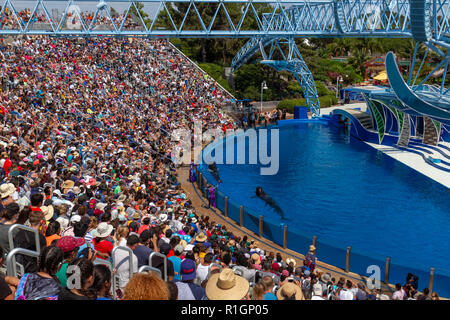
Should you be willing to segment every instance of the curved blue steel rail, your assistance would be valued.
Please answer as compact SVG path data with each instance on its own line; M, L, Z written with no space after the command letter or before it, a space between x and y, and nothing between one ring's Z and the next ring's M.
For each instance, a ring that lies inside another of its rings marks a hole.
M393 53L389 52L386 57L386 69L390 84L399 100L400 100L411 109L423 115L429 116L429 117L445 124L450 124L450 106L446 109L441 108L428 102L423 99L407 85L400 73Z

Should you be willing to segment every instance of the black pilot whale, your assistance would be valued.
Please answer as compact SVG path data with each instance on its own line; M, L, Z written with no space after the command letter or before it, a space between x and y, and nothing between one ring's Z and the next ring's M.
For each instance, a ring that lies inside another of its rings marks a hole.
M266 205L268 205L272 208L280 215L283 220L284 218L284 213L280 207L278 205L271 197L266 194L262 188L263 187L258 186L256 189L256 196L257 196L266 202Z

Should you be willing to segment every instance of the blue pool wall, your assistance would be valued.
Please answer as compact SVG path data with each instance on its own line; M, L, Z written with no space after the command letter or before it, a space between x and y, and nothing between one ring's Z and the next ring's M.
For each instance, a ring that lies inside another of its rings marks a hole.
M352 249L350 257L350 272L366 277L373 276L373 271L367 268L371 266L378 266L380 271L380 282L385 282L386 258L381 251L378 255L368 254ZM321 261L344 270L346 266L346 259L347 247L343 244L330 243L325 239L317 238L316 245L317 255ZM228 209L227 216L239 225L240 221L240 207L243 206L243 227L259 235L259 213L228 197ZM394 284L399 283L404 284L409 272L419 277L419 291L429 286L430 270L423 270L397 264L391 260L389 272L389 283ZM302 254L306 254L314 235L288 226L287 239L287 248ZM263 217L263 238L271 241L278 245L283 246L284 224L269 217ZM450 297L450 270L436 269L434 273L433 290L443 297ZM294 124L312 122L324 125L331 125L342 126L334 116L330 115L315 119L280 120L277 124L278 127L296 125ZM222 191L216 190L216 206L224 215L225 211L225 195ZM198 186L202 189L202 193L206 194L205 187L207 183L215 184L215 181L208 181L203 173L203 184L199 179ZM201 155L210 152L223 141L211 143L204 148ZM200 162L199 171L204 173L208 171L207 165Z

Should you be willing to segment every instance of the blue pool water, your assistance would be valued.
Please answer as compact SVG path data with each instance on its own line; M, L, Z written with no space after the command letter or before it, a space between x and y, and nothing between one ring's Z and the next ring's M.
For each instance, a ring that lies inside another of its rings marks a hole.
M280 145L280 165L277 175L260 175L260 165L218 165L222 182L218 188L231 199L271 219L285 224L301 233L313 235L335 247L344 249L352 245L352 250L371 256L383 257L390 256L393 263L418 268L427 272L432 265L437 270L450 269L450 190L354 138L350 138L340 129L327 125L312 122L279 127ZM283 218L254 195L257 186L261 186L279 205L285 213ZM203 169L208 181L215 181L212 175Z

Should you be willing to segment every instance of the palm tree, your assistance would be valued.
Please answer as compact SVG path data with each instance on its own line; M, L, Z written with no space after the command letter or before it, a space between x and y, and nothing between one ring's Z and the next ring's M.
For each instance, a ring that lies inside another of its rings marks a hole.
M349 58L349 62L355 69L360 71L360 75L365 78L365 68L366 70L365 64L370 58L369 56L366 48L362 47L363 48L354 48L351 52L351 57Z

